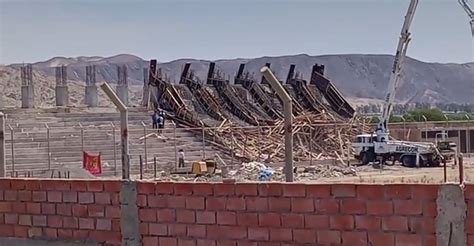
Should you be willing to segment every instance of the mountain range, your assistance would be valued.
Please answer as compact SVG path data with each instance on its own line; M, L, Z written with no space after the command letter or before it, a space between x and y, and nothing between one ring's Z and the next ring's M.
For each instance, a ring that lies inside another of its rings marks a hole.
M351 102L378 102L385 96L394 57L390 55L372 55L356 54L312 56L304 54L273 57L264 57L249 59L230 59L214 61L222 77L233 79L240 63L246 64L246 69L255 79L260 80L259 70L266 62L271 63L271 68L280 80L285 80L290 65L295 63L299 76L309 81L311 68L315 63L324 64L326 69L326 75ZM474 63L458 64L427 63L407 57L404 66L403 76L396 94L396 101L400 103L465 103L474 104ZM97 81L105 81L113 83L117 82L117 65L127 65L129 83L139 86L143 84L143 68L148 66L148 61L136 56L127 54L122 54L110 57L77 57L73 58L55 57L45 61L33 63L33 69L38 76L43 76L47 80L51 80L50 87L54 86L55 77L55 66L68 65L68 79L78 84L85 82L85 65L96 65L96 75ZM171 81L179 81L181 70L186 62L192 63L191 69L201 80L205 80L210 60L179 59L169 62L158 63L162 71ZM2 70L9 69L11 73L17 72L22 64L13 64L5 66L0 66L0 85L6 82L2 78ZM17 81L18 87L21 82Z

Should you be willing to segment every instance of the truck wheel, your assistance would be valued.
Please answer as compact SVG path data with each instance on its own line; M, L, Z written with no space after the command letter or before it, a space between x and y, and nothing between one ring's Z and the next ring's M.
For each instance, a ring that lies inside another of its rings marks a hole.
M408 167L414 167L416 163L415 160L416 156L414 159L412 156L404 156L401 161L403 166Z

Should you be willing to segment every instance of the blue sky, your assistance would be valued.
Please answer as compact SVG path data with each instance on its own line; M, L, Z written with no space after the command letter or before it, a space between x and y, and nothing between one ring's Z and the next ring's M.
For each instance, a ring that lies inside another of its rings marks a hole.
M274 56L305 53L315 55L358 53L369 54L394 54L400 30L409 0L253 0L186 0L149 1L75 0L0 0L0 64L41 61L56 56L110 56L122 53L131 53L147 59L156 57L160 62L181 58L218 59L244 57ZM409 56L428 62L472 62L472 40L467 16L456 0L421 0L412 27L413 38L408 51Z

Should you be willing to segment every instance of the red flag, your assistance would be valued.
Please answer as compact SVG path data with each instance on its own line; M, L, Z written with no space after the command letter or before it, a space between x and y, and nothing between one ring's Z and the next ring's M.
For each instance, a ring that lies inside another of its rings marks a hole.
M83 168L89 171L91 174L96 175L100 174L102 173L101 162L101 157L100 153L97 155L93 155L88 153L84 151L83 154Z

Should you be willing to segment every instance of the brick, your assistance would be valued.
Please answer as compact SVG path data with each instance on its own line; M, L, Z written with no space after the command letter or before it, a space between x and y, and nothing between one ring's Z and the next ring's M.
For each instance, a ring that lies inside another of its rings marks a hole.
M197 239L196 243L198 244L195 246L216 246L216 241L214 240L199 239Z
M423 239L424 240L424 244L422 245L436 245L437 243L437 239L436 235L425 235ZM474 243L474 242L470 241L469 240L469 235L468 237L468 245L473 245Z
M193 193L193 183L175 183L174 186L174 194L177 195L192 195Z
M291 211L294 212L303 212L301 213L309 212L313 212L314 210L314 202L312 198L291 198Z
M120 232L121 230L121 220L119 219L112 219L112 231L115 231Z
M310 185L307 185L306 188L307 197L314 198L327 198L331 196L331 187L330 185L320 184L314 184Z
M219 196L230 196L235 195L235 189L236 185L234 184L215 184L214 187L214 195Z
M92 192L79 192L78 195L78 200L80 204L90 204L94 203L94 196Z
M306 186L305 184L301 184L289 183L283 185L283 196L288 197L305 197L306 195Z
M175 210L171 209L160 209L158 210L157 211L157 221L160 222L175 222L176 220L176 214Z
M80 217L82 217L87 216L88 212L87 211L87 206L85 205L72 205L72 212L73 216Z
M331 187L331 193L333 197L338 198L342 198L355 197L356 195L356 186L352 184L333 184Z
M236 195L243 196L257 196L258 194L258 186L257 184L249 183L237 183L235 187L235 191Z
M245 200L246 204L246 207L248 211L267 211L268 209L268 198L262 197L247 197Z
M104 217L105 215L105 207L101 205L88 205L87 210L88 208L88 216L93 217Z
M63 217L63 227L66 228L77 229L79 226L78 218L72 217Z
M40 180L34 180L30 179L26 182L25 187L25 189L28 190L32 191L39 190L40 188Z
M465 185L465 189L464 193L465 199L472 200L474 199L474 184L467 184Z
M410 199L411 197L411 189L412 185L404 184L396 184L392 185L386 185L385 188L385 197L387 198L396 200L397 199L403 199L401 200Z
M177 240L176 238L160 237L159 236L159 241L158 245L175 246L177 246Z
M148 195L147 202L148 200L148 207L160 208L173 207L177 208L184 207L185 202L185 198L183 197L169 197L152 195ZM180 198L181 201L182 199L182 205L177 205L179 204L175 203L177 199L174 198ZM167 204L169 203L170 205Z
M110 219L97 219L96 221L96 225L95 229L97 230L110 231L112 230L112 223Z
M229 210L234 210L239 211L246 210L246 200L242 197L228 197L226 203L226 209Z
M0 235L3 237L13 237L14 235L14 226L12 225L4 225L0 224ZM41 232L41 229L40 230Z
M393 213L393 205L391 201L367 201L367 205L366 203L367 209L367 214L370 215L392 215Z
M20 214L18 217L18 224L28 226L32 225L31 224L31 215Z
M73 191L87 191L87 185L86 181L68 181L70 184L72 192Z
M105 217L108 218L112 218L110 219L116 218L120 218L121 216L121 212L120 207L112 206L106 206L105 209Z
M30 191L20 190L19 192L18 190L18 195L19 201L31 201L32 199L32 192Z
M436 217L437 215L437 206L436 202L429 202L425 201L423 204L423 216L428 217ZM468 212L470 211L468 208ZM472 208L473 210L474 208L474 207Z
M27 213L32 214L41 214L41 204L39 203L27 203L26 205L26 209Z
M202 195L204 196L213 195L213 185L208 183L194 183L193 188L193 194L196 195Z
M350 199L346 200L342 200L340 206L340 211L344 214L365 214L366 212L366 202L362 200L356 199Z
M186 225L184 224L169 224L168 227L168 236L186 236L187 232L186 229Z
M42 228L34 227L28 229L28 236L29 238L33 238L42 237L43 235ZM1 229L0 227L0 231L1 233ZM6 235L4 234L2 233L2 235Z
M377 200L384 199L385 193L384 187L380 185L370 185L360 184L362 185L357 185L356 188L357 197L362 200Z
M68 229L59 229L57 230L58 236L58 238L66 239L67 238L72 238L73 236L73 231Z
M47 217L44 215L36 215L32 216L33 227L34 226L40 226L42 227L47 226Z
M16 179L17 180L12 180L10 184L12 189L15 190L23 190L27 187L26 186L27 181L26 180Z
M237 224L241 226L258 226L258 214L256 213L237 213Z
M56 214L58 215L71 216L72 214L72 206L69 204L57 204L56 207Z
M269 197L273 196L280 197L283 193L283 184L279 183L263 183L258 185L258 190L259 196Z
M304 220L305 218L303 214L298 214L289 213L285 214L281 214L281 224L286 227L293 228L304 228Z
M192 239L178 239L178 246L196 246L196 240Z
M415 200L411 199L413 200L397 200L393 201L394 205L394 213L398 215L421 215L423 211L422 202L419 200Z
M142 235L149 235L148 223L139 223L139 233Z
M101 242L106 245L120 245L121 243L121 236L119 232L99 231L93 231L89 233L91 238L98 241L99 242Z
M316 232L312 230L304 229L293 229L293 240L294 242L303 244L304 243L310 243L314 244L316 241Z
M172 208L176 209L177 208L185 208L186 202L186 198L183 196L167 196L166 200L167 202L167 206L168 208Z
M324 199L322 200L315 200L315 212L319 214L335 214L339 213L339 203L337 200L331 199Z
M5 201L17 201L18 199L18 192L15 190L5 190L4 193L4 197Z
M155 193L159 195L163 194L164 195L173 194L174 190L174 184L170 182L158 182L155 187Z
M89 231L87 230L74 230L73 233L73 238L78 239L89 239Z
M47 223L48 227L56 228L60 228L64 226L63 225L62 217L58 216L47 216Z
M57 230L58 229L52 228L43 228L43 232L45 236L46 237L50 239L54 239L58 237Z
M341 242L341 236L339 231L324 231L322 230L317 232L317 239L319 244L326 244L324 245L333 244L340 244Z
M186 200L186 208L189 209L194 209L198 210L206 208L205 207L205 202L204 197L196 197L192 196L194 197L187 197Z
M202 238L206 237L206 226L204 225L188 224L187 227L187 236L193 238Z
M176 213L176 221L180 223L195 223L196 221L196 219L195 212L190 210L177 210Z
M0 190L0 201L3 201L4 199L4 191L2 190Z
M304 221L305 223L305 228L318 229L325 229L329 228L329 216L325 215L318 215L306 214L305 217Z
M114 181L101 181L103 185L104 189L104 191L109 192L120 192L121 190L122 185L120 181L112 180Z
M95 203L97 204L110 205L111 203L111 197L109 193L94 193Z
M368 238L367 237L367 232L343 231L341 236L343 245L358 246L366 246Z
M77 198L78 196L76 191L67 191L62 193L62 201L66 203L77 203Z
M147 195L140 194L142 195L137 195L137 203L138 207L147 207Z
M438 196L438 193L439 185L435 185L423 184L421 185L416 185L412 186L412 188L411 193L412 191L411 197L416 198L414 199L429 200L436 200Z
M48 191L47 194L47 198L48 202L53 203L58 203L62 202L62 193L58 191Z
M43 202L47 200L46 193L45 191L33 191L32 194L32 200L36 202Z
M275 197L269 197L268 199L269 211L280 212L287 212L291 211L291 198Z
M103 185L103 181L87 181L87 191L96 192L102 192L104 189Z
M260 226L266 227L264 226L273 227L277 227L281 225L281 218L280 214L276 213L260 213L259 215L258 213L259 225Z
M373 245L394 246L395 244L395 239L394 234L389 233L377 232L369 232L368 235L368 242L370 242L372 246Z
M361 229L371 231L375 231L380 229L381 227L381 219L380 217L372 216L355 216L355 228L357 229Z
M120 194L118 193L112 193L111 196L111 201L112 205L119 205L121 204L120 199Z
M422 237L420 235L410 234L396 234L395 239L395 245L398 246L414 246L423 245L422 241Z
M0 213L11 212L12 210L12 206L10 205L13 205L9 202L0 202Z
M226 206L226 198L222 197L207 197L206 200L206 210L225 210Z
M94 219L90 218L79 218L79 228L82 229L88 229L93 230L94 228Z
M270 236L270 233L268 228L256 227L249 227L248 230L248 239L251 240L265 241L269 240Z
M408 230L408 221L407 217L397 216L391 216L389 217L383 217L382 220L382 229L385 231L390 231L407 232Z
M415 233L418 234L435 234L436 232L436 222L434 218L418 217L411 217L409 220L409 227L410 231Z
M270 240L273 241L280 241L278 242L285 241L291 241L293 240L292 235L292 231L291 229L283 228L271 228L270 231Z
M16 214L5 214L5 224L10 224L14 225L18 224L18 215Z
M11 183L9 179L2 179L4 180L0 180L0 190L4 190L12 188L11 187Z
M14 229L14 236L17 238L24 238L28 237L28 227L24 226L15 226Z
M140 221L151 222L156 222L157 220L157 214L155 209L140 209L139 212L139 217Z
M468 217L467 219L466 217L465 224L465 232L468 234L474 234L474 218Z
M222 225L236 225L237 223L237 217L235 212L225 211L219 211L221 212L217 212L217 224Z
M334 216L331 216L330 219L330 228L333 229L349 230L354 228L354 220L353 216L347 215L338 215Z
M215 212L203 211L197 211L196 214L196 222L199 224L216 224L216 214Z
M51 215L56 214L56 211L55 204L50 204L42 203L41 206L41 213L44 214Z
M20 202L12 202L12 211L14 212L23 214L26 213L26 203Z
M224 240L218 240L217 242L217 246L237 246L237 242L236 241Z

